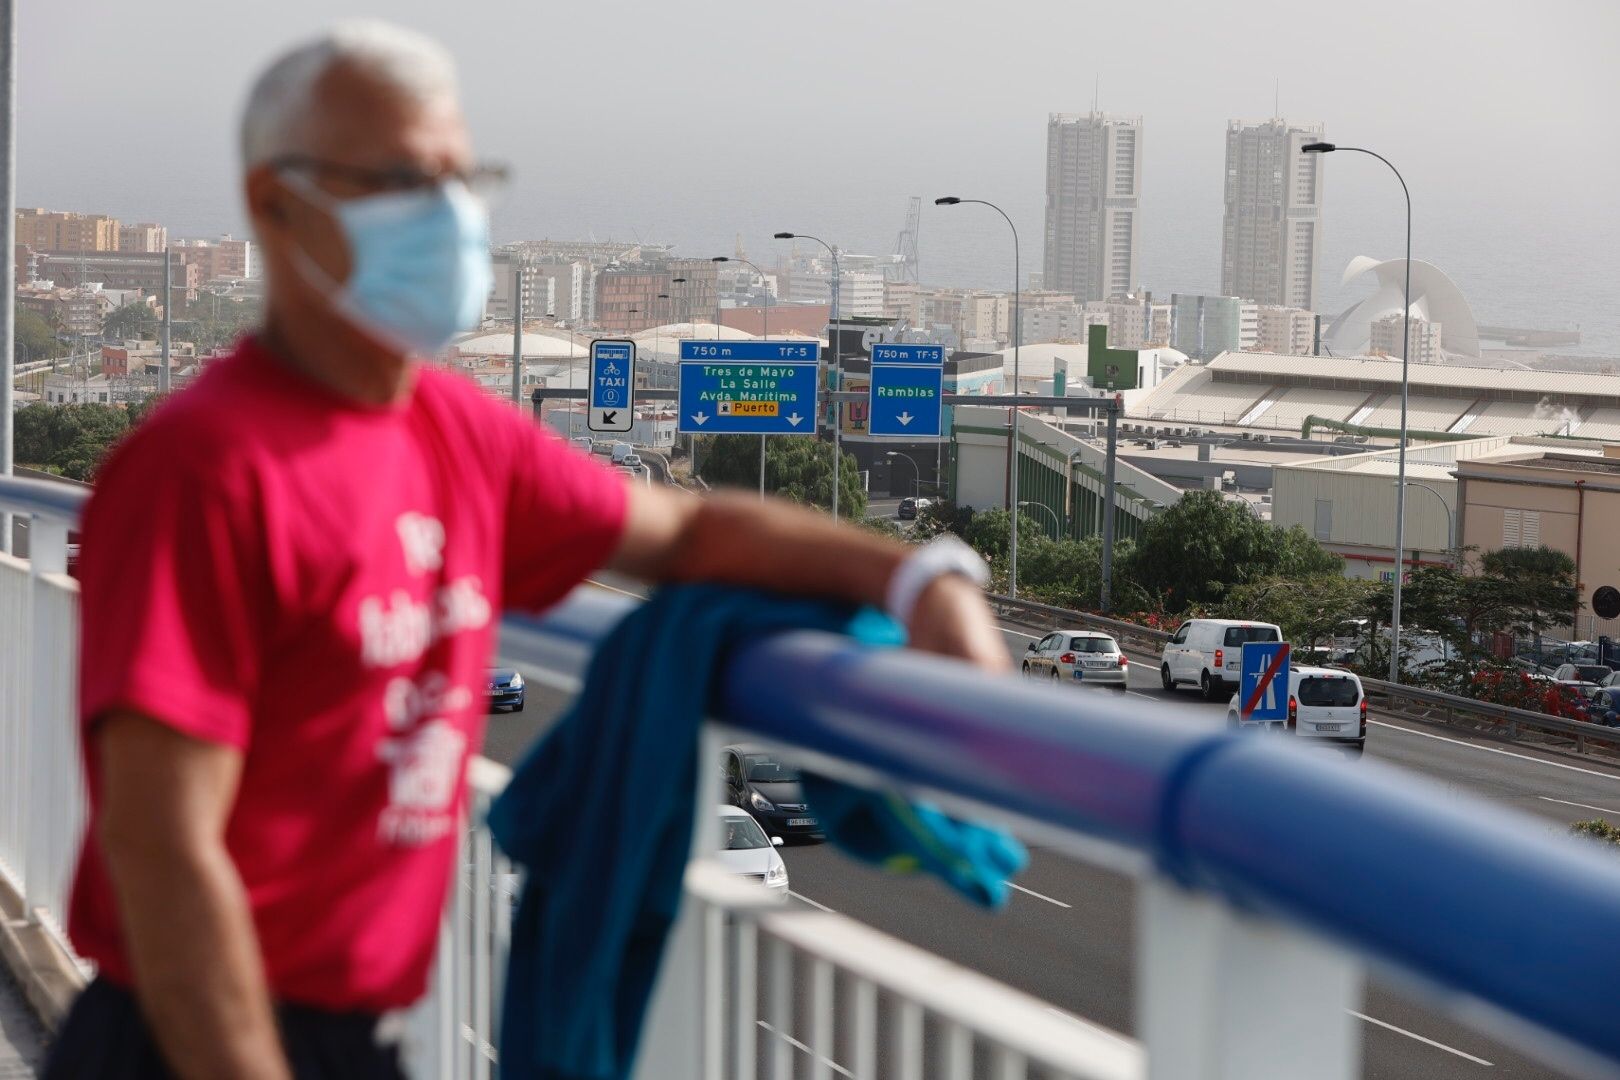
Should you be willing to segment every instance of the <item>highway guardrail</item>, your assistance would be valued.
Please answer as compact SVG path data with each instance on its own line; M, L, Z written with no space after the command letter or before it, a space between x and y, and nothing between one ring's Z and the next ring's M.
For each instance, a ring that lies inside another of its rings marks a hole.
M1402 718L1464 730L1489 737L1579 753L1620 757L1620 729L1493 703L1406 684L1397 684L1364 676L1360 679L1370 700L1383 712ZM1082 627L1109 632L1128 650L1157 655L1171 636L1168 632L1096 614L995 594L987 594L987 599L998 616L1036 628Z

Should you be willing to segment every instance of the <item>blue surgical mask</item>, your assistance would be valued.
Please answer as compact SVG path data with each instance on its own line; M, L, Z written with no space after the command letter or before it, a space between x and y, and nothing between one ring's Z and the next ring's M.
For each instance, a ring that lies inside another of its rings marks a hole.
M299 178L298 188L335 218L347 242L351 264L348 280L334 288L334 305L362 329L385 342L413 353L431 355L443 350L458 332L477 326L492 285L487 208L463 183L454 180L413 191L385 193L340 201ZM306 256L302 261L306 271L318 280L327 277Z

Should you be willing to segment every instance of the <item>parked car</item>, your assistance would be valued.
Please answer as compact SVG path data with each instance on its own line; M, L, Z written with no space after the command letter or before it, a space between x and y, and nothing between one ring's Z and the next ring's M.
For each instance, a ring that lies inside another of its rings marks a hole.
M1182 624L1163 649L1160 666L1162 685L1168 692L1183 684L1198 685L1205 701L1216 701L1233 690L1241 678L1241 648L1245 642L1274 642L1283 640L1278 625L1239 620L1193 619Z
M722 750L720 762L726 801L750 813L771 837L825 839L825 833L818 820L811 815L804 798L797 770L783 763L775 754L758 747L747 745L731 745Z
M526 687L522 674L511 668L494 668L489 670L486 687L488 711L493 713L503 708L515 713L523 711L526 695Z
M1588 721L1612 727L1620 727L1620 688L1599 688L1588 697Z
M1558 682L1547 682L1543 691L1540 711L1551 716L1580 721L1589 721L1591 716L1590 699L1593 693L1602 689L1593 683L1573 681Z
M1022 664L1022 674L1027 678L1045 678L1055 682L1079 682L1087 684L1110 685L1122 690L1127 687L1129 662L1115 639L1106 633L1076 629L1054 631L1039 641L1030 643Z
M1550 674L1553 679L1560 682L1578 681L1604 685L1607 679L1616 673L1606 665L1581 663L1564 663L1555 668Z
M789 881L785 864L776 848L784 842L780 836L768 838L754 819L748 812L734 806L722 805L718 807L720 819L720 844L717 858L726 869L733 873L759 882L773 898L785 901L788 895Z
M1358 676L1346 670L1309 666L1290 667L1288 683L1287 719L1280 723L1242 721L1240 695L1234 693L1227 710L1227 724L1231 729L1274 727L1301 738L1318 739L1351 748L1358 754L1364 749L1367 729L1367 701Z

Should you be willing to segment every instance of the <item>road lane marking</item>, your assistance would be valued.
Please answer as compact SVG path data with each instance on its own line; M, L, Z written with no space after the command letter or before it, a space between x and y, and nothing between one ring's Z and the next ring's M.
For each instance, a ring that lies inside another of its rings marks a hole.
M1612 815L1620 816L1620 810L1616 810L1588 804L1542 796L1537 796L1541 800L1573 807L1582 808Z
M776 1028L763 1019L755 1021L757 1025L800 1051L805 1053L842 1076L854 1078L855 1074L831 1059L818 1053L802 1042Z
M789 896L813 907L825 913L832 914L837 914L837 912L827 906L805 896L790 889Z
M1382 721L1369 720L1370 724L1413 735L1445 742L1477 750L1525 760L1548 766L1613 780L1620 780L1620 776L1613 773L1594 770L1538 758L1529 755L1492 747L1482 746L1462 740L1421 731Z
M1353 1016L1430 1046L1434 1047L1486 1067L1494 1067L1491 1062L1463 1051L1354 1010L1346 1010Z
M1152 695L1134 690L1127 690L1126 693L1149 699L1150 700L1158 700Z
M1024 887L1008 880L1005 883L1008 887L1064 909L1070 909L1071 905Z
M1011 634L1035 640L1040 640L1040 636L1005 627L998 627L1004 633Z

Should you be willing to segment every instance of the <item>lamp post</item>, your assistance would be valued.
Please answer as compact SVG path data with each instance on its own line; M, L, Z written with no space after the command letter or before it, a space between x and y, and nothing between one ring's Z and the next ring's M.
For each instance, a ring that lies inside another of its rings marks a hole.
M1051 516L1054 523L1055 534L1061 536L1062 530L1061 523L1055 511L1050 507L1043 503L1036 501L1022 501L1017 505L1020 507L1038 507L1045 511Z
M1018 493L1018 454L1019 414L1015 403L1010 412L1008 453L1009 458L1008 502L1011 507L1008 596L1017 597ZM1015 398L1019 392L1021 334L1020 303L1020 256L1018 234L1012 219L997 205L988 201L947 196L935 199L936 206L950 206L964 204L976 204L988 206L1002 216L1012 231L1014 251L1013 330L1014 356L1014 372L1012 393Z
M1432 493L1439 499L1447 517L1448 556L1455 560L1458 540L1455 534L1455 516L1451 506L1440 491L1430 485L1419 482L1406 480L1406 486L1420 488Z
M780 240L807 239L819 244L827 250L833 264L830 307L829 315L834 353L833 376L833 387L834 391L842 389L841 356L841 336L838 332L839 326L839 297L841 285L841 271L837 252L831 245L817 237L806 234L782 231L774 234L774 238ZM834 401L833 417L834 453L831 505L832 516L836 522L839 515L839 491L841 484L841 435L842 407Z
M1408 435L1409 374L1409 343L1411 296L1411 250L1412 216L1410 193L1403 177L1392 163L1374 151L1359 147L1341 146L1327 142L1312 142L1301 147L1301 153L1318 154L1340 151L1363 153L1378 159L1392 171L1401 185L1406 204L1406 250L1403 304L1403 335L1401 355L1401 404L1396 493L1395 570L1393 580L1391 632L1390 682L1399 683L1399 659L1405 532L1404 516L1406 489L1406 455Z
M920 468L916 460L906 453L895 451L886 451L885 456L890 459L897 458L903 458L912 464L915 473L913 493L915 497L919 494L920 482Z
M767 437L762 434L759 438L759 493L762 501L765 497L766 456ZM712 257L711 261L717 265L723 263L735 261L748 266L764 280L765 274L747 258L722 256ZM762 327L764 340L769 340L768 317L768 302L762 309ZM718 279L717 281L717 306L718 302Z

